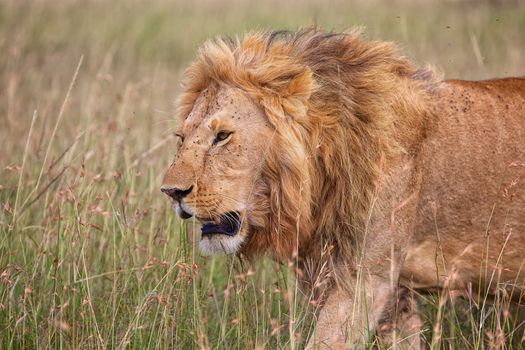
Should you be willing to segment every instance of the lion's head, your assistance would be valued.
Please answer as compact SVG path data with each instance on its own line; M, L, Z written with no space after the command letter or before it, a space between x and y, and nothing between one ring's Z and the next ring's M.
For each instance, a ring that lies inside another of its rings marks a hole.
M361 41L356 33L328 34L312 28L298 33L278 32L251 34L240 40L216 40L203 45L196 61L186 71L178 107L180 144L175 160L166 173L161 190L174 199L177 211L182 218L196 217L202 224L201 251L205 253L260 252L270 250L276 257L283 258L309 249L314 235L327 244L350 250L360 229L360 220L365 216L381 162L387 162L390 156L418 136L417 128L408 128L395 138L383 133L408 124L417 124L418 106L415 89L423 87L399 85L392 89L391 82L425 75L399 56L392 44ZM408 115L402 122L394 119L399 112Z
M262 109L242 89L226 86L208 86L196 100L192 109L181 125L178 134L180 146L174 162L166 173L162 190L176 200L176 210L182 218L194 217L202 222L201 252L209 254L221 252L232 253L238 251L248 236L251 225L263 226L268 206L263 199L267 196L268 188L261 179L261 173L265 157L273 136L273 132Z

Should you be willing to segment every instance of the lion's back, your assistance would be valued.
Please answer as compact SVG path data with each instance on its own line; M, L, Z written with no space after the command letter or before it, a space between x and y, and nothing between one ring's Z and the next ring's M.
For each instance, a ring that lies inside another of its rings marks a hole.
M501 261L509 267L509 278L517 273L514 265L521 265L525 248L525 78L509 78L476 82L454 80L442 82L435 94L434 112L428 123L427 137L423 142L419 155L422 183L417 222L415 232L415 250L408 256L407 267L410 271L411 259L417 255L419 267L409 273L411 278L429 276L428 271L424 271L423 258L429 258L427 268L436 268L435 259L438 239L443 245L446 265L455 264L464 266L458 273L458 286L467 280L477 277L471 275L479 273L479 262L489 234L491 238L490 245L491 255L498 257L498 252L505 248ZM431 278L420 285L443 284ZM453 266L438 267L440 276Z
M433 197L444 204L443 222L454 221L485 221L490 216L493 204L504 200L506 187L518 176L523 175L525 171L525 78L509 78L476 82L453 80L444 82L436 94L434 115L429 123L429 128L421 152L422 167L424 174L422 193ZM476 207L475 213L466 213L461 208ZM515 186L515 190L521 189L521 196L525 196L525 185ZM479 220L474 219L479 216Z

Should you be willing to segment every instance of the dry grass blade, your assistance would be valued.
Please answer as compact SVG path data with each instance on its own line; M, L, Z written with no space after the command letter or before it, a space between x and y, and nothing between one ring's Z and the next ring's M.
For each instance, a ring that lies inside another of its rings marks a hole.
M22 208L21 208L19 216L23 216L22 215L25 211L27 209L41 198L52 185L61 177L68 168L67 166L66 166L46 184L38 194L33 199L28 202L26 200L26 202Z

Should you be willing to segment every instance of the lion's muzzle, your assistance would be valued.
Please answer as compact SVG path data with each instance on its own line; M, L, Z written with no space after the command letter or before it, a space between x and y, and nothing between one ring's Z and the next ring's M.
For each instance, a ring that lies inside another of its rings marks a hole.
M184 190L172 186L166 185L161 186L161 191L178 203L177 210L178 215L183 219L187 219L193 216L192 214L183 209L182 204L182 200L193 191L193 185Z
M193 186L188 187L190 188L185 189L181 189L171 186L161 186L161 191L176 201L179 202L185 197L189 194L190 194L193 189Z
M229 236L235 236L239 231L241 227L241 221L239 212L233 211L221 215L219 224L212 221L205 221L201 227L201 231L203 236L209 236L219 234L223 234Z

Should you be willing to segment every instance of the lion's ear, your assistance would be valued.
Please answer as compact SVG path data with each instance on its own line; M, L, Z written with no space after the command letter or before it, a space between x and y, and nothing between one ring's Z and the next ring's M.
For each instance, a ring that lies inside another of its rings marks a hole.
M291 78L281 91L278 93L284 98L297 98L305 101L309 99L312 93L314 83L312 75L312 71L308 68L305 68L303 71Z
M306 115L308 110L308 101L312 93L314 87L314 83L311 70L307 68L300 73L294 76L287 81L278 92L281 98L281 102L283 110L285 113L293 117L294 119L299 120L307 116Z

